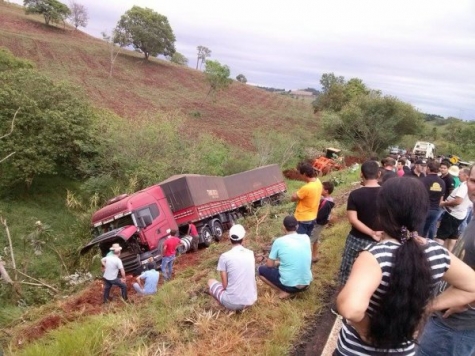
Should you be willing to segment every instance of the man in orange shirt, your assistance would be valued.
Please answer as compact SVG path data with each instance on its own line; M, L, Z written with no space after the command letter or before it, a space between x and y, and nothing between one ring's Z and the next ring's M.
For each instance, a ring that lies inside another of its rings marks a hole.
M322 184L320 180L315 177L316 173L313 167L308 163L302 163L299 168L300 173L305 177L306 184L300 188L297 192L292 195L291 200L297 202L297 206L294 215L298 222L297 234L306 234L310 237L314 227L322 192Z

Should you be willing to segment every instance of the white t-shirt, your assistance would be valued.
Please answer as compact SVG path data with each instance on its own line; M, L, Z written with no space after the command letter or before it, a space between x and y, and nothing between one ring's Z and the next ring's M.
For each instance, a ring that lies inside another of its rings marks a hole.
M231 250L224 253L220 256L218 263L217 270L227 272L228 283L226 289L223 293L222 298L226 301L233 304L251 306L257 299L257 288L255 274L255 260L253 251L249 250L240 245L233 247Z
M103 276L105 279L110 280L114 280L118 278L118 274L120 269L123 269L123 265L121 259L116 255L111 255L113 256L108 256L104 257L101 261L104 262L105 260L105 270Z
M448 207L449 213L455 218L459 220L464 220L467 214L467 211L471 203L468 196L468 191L466 182L462 182L459 187L455 188L449 196L448 195L447 201L453 200L457 197L462 198L462 202L458 205L453 207Z

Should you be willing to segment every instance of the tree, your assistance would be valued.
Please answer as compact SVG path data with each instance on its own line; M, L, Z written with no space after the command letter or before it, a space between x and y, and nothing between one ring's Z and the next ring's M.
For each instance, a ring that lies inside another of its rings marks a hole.
M90 128L94 115L93 111L78 94L76 89L64 84L57 84L48 78L31 69L20 69L0 72L0 101L2 108L0 112L0 132L7 132L11 123L11 119L17 111L14 129L9 136L4 138L0 147L0 158L14 151L15 155L0 166L0 176L4 185L22 181L29 187L36 176L43 174L53 174L61 172L65 176L75 177L82 174L81 166L95 155L97 143Z
M368 95L371 93L376 96L380 96L382 92L369 89L360 78L353 78L346 82L343 76L336 77L333 73L324 73L320 81L322 85L322 93L319 94L312 104L315 112L326 110L331 110L337 112L343 109L343 107L353 100L362 95Z
M243 74L239 74L236 78L236 80L240 82L245 84L246 82L247 84L247 79Z
M182 54L178 52L176 52L171 56L170 60L171 62L179 65L186 66L188 63L188 59Z
M422 130L423 119L421 114L410 105L390 96L381 97L372 93L371 94L359 96L343 107L340 112L326 111L323 114L322 123L325 134L330 138L339 140L356 150L363 155L367 155L372 152L381 152L389 146L399 142L404 135L416 134Z
M333 85L341 85L345 84L345 81L343 76L338 76L338 77L333 73L324 73L321 78L320 81L320 85L321 83L323 93L324 93L328 92Z
M175 48L174 44L176 40L171 27L166 17L148 8L143 8L133 5L132 9L128 10L121 18L116 27L116 33L124 34L125 36L121 38L125 45L132 45L135 49L144 54L146 60L150 55L155 56L162 55L171 57L175 52Z
M86 8L84 5L77 3L74 0L70 2L70 9L71 13L68 17L70 21L75 27L77 29L79 25L80 26L82 27L86 27L88 22L88 13Z
M71 12L68 6L56 0L24 0L25 14L38 14L43 15L46 25L62 22L69 16Z
M200 46L197 47L198 54L197 59L197 63L196 68L198 71L198 67L202 65L206 60L206 58L210 57L211 55L211 51L209 48L200 45ZM201 61L201 65L200 63Z
M110 64L109 77L112 77L113 71L113 67L115 63L117 57L124 46L126 41L125 38L126 35L122 33L118 33L116 30L112 30L112 35L110 35L105 31L101 33L104 40L108 43L110 55ZM115 45L118 44L118 46Z
M220 90L227 88L231 84L232 80L229 78L230 74L230 68L226 65L222 65L217 61L206 60L205 71L206 79L210 86L210 91L209 89L208 96L210 93L215 94Z

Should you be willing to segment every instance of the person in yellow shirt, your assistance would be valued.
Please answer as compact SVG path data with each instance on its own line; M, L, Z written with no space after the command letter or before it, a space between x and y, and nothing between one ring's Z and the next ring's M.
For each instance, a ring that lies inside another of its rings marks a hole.
M316 177L316 173L313 167L308 163L302 163L299 168L300 173L305 177L306 184L300 188L297 192L292 195L291 200L297 202L296 209L294 215L298 222L298 226L297 233L302 234L306 234L310 237L315 224L319 204L322 192L322 182Z

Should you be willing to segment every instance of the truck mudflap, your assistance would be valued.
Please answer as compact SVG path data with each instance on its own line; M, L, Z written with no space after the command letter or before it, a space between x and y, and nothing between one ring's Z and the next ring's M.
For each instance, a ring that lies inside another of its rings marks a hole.
M119 238L126 242L137 232L137 227L132 225L122 227L105 233L98 236L93 239L86 245L81 249L80 253L83 254L87 253L90 249L96 245L106 243L110 241L115 241Z

